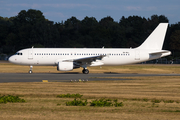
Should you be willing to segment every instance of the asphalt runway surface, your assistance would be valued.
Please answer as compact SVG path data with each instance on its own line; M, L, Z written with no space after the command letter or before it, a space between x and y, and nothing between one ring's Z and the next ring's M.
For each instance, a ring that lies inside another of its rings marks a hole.
M118 77L132 77L149 76L180 76L180 74L116 74L111 73L107 74L83 74L61 73L35 73L31 74L25 73L0 73L0 83L15 82L42 82L42 80L48 80L50 82L63 82L80 81L78 80L85 81L91 81L108 80L128 80L130 79L117 78ZM117 77L116 78L112 78L115 77Z

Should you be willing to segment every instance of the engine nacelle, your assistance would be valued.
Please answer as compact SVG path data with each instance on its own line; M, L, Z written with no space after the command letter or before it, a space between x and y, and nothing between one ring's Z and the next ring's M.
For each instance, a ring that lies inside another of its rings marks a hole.
M69 71L73 70L73 62L58 62L57 70L60 71Z

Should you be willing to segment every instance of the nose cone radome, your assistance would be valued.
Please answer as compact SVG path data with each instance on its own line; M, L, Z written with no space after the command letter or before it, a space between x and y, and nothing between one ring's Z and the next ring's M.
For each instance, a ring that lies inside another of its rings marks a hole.
M10 62L12 62L12 57L9 57L8 60Z
M10 56L12 57L9 57L8 61L12 63L16 63L16 58L14 56Z

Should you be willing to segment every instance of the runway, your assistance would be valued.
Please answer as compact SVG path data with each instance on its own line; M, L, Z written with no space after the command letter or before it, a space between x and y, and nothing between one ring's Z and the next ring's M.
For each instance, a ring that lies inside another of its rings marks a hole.
M130 79L117 78L120 77L133 77L150 76L180 76L180 74L115 74L111 73L107 74L75 74L69 73L65 74L59 73L35 73L31 74L23 73L0 73L0 83L15 82L42 82L42 80L48 80L50 82L70 82L71 80L74 81L80 81L78 80L85 81L90 81L107 80L128 80Z

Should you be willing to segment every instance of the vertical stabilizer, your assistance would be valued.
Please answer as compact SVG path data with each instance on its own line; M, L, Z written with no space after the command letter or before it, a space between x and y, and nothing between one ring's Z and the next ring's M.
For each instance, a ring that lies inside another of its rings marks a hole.
M168 23L160 23L156 28L143 43L138 47L135 49L143 49L158 50L162 50L162 48L164 41L167 29Z

